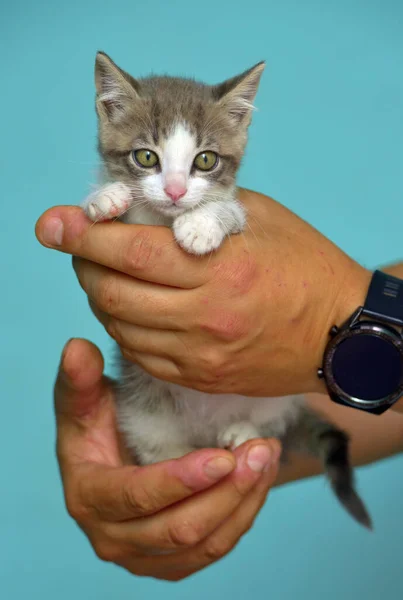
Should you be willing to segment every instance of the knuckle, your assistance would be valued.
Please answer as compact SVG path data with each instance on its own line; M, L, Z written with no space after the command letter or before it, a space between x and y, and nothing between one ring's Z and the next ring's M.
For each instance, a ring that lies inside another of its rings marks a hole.
M225 361L223 353L221 349L218 349L213 346L203 349L199 356L199 368L201 368L201 373L206 375L208 382L213 377L215 380L217 371L219 371L223 365Z
M252 515L245 523L243 527L241 532L241 536L245 535L246 534L253 528L257 515Z
M99 559L105 562L117 562L122 559L122 553L120 549L116 546L104 541L99 542L93 542L93 548L95 553Z
M208 540L205 546L204 551L205 558L210 562L216 561L222 558L232 550L234 544L225 538L213 537Z
M113 319L109 319L105 326L105 328L107 332L116 342L119 346L123 344L124 342L124 337L122 333L121 326L118 320L111 318Z
M151 257L153 256L153 243L149 233L145 230L141 230L130 239L127 247L123 248L123 253L121 260L123 271L129 274L135 274L144 269L149 265Z
M224 377L228 377L232 369L232 364L223 348L211 346L202 348L197 356L197 370L194 374L195 378L198 382L198 387L204 391L212 391L220 389L221 384Z
M167 540L169 545L175 547L188 547L196 545L201 539L202 535L200 529L196 524L189 521L182 521L180 522L169 525L167 531Z
M104 311L109 314L115 314L120 306L120 300L119 285L116 277L109 275L103 275L100 280L96 292L98 306Z
M137 514L144 515L149 514L158 509L158 503L153 495L143 486L137 486L136 488L126 487L123 490L123 499L129 510L134 510Z
M208 321L201 325L201 329L216 338L225 342L235 342L243 338L248 329L247 319L237 311L237 312L226 309L215 309L214 314L210 314Z
M258 273L258 269L256 261L251 253L246 253L245 257L237 260L231 260L219 265L216 275L220 277L220 281L225 281L227 290L230 296L236 296L243 295L249 292L255 283Z
M244 260L237 261L234 265L233 276L233 280L234 284L238 289L243 294L249 291L255 280L258 271L256 262L252 256L248 254L248 257Z
M254 485L253 481L244 481L235 477L231 479L231 482L233 495L237 497L238 502L241 502L248 493L253 486Z
M66 494L65 502L67 511L71 518L77 522L81 523L85 522L87 518L89 513L87 509L81 502L77 501L77 499L70 496Z

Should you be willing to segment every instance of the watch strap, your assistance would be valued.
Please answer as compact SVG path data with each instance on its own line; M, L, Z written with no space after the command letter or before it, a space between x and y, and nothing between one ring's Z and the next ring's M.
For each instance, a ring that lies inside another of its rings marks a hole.
M365 303L363 309L363 314L372 318L399 326L403 327L403 281L397 278L378 270L376 270L373 274Z

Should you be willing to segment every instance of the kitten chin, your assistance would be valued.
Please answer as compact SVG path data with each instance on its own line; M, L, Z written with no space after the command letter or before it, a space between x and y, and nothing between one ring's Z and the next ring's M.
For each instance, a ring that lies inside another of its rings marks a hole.
M236 196L236 176L245 147L253 102L264 66L262 62L247 71L218 85L210 86L190 80L168 77L133 78L117 67L109 57L100 52L96 62L97 109L99 130L99 150L109 180L85 201L84 208L88 216L95 221L118 218L128 223L170 226L180 247L190 253L201 255L216 250L227 236L242 232L246 222L245 211ZM134 462L145 464L179 457L198 448L221 447L232 450L244 442L257 437L276 437L282 441L284 457L291 450L310 454L322 461L324 471L338 500L359 523L371 528L371 520L355 488L348 450L349 444L346 434L308 410L302 397L270 398L249 398L231 395L211 395L161 381L149 375L138 366L120 358L120 376L116 389L118 424Z

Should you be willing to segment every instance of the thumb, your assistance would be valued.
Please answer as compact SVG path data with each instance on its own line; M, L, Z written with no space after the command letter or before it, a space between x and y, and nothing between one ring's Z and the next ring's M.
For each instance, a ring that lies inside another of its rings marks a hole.
M96 414L105 396L107 389L107 381L103 376L104 361L100 350L93 344L83 339L73 339L68 341L63 350L59 369L54 390L56 419L64 418L75 421L81 422Z
M73 339L68 342L64 348L54 390L56 421L56 446L58 461L64 480L74 465L88 462L111 466L120 466L125 458L124 450L121 446L116 426L113 396L113 382L103 375L103 358L98 348L87 340Z

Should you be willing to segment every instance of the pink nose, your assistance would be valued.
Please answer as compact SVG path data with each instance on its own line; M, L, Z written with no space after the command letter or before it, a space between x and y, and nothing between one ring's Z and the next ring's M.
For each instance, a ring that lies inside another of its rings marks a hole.
M182 184L175 182L176 183L173 182L169 184L164 188L165 193L172 199L172 201L175 203L186 194L187 190L185 186Z

